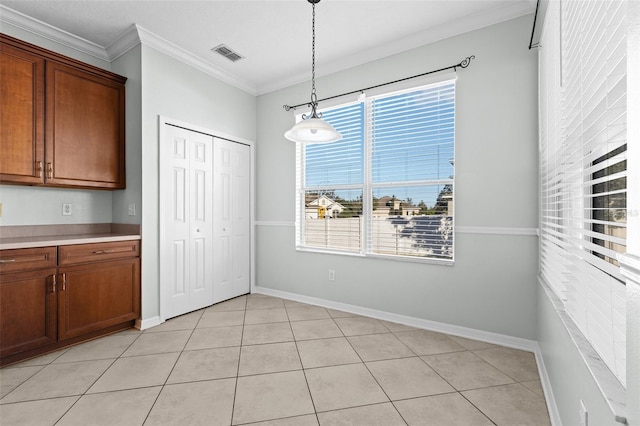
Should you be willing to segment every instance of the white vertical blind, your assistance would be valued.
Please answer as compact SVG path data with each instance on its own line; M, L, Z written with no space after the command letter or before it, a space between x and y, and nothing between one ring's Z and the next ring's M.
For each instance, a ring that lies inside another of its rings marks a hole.
M540 145L541 227L540 250L541 276L564 301L567 311L601 357L624 385L625 379L625 290L615 254L625 252L626 240L626 57L625 2L612 0L585 1L581 0L565 0L561 2L550 2L544 26L540 54Z

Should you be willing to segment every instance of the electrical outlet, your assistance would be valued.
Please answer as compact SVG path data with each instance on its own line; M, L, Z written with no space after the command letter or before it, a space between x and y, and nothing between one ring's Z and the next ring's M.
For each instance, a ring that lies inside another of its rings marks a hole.
M588 426L588 412L583 401L581 399L580 402L580 406L579 410L580 416L580 426Z
M335 281L335 270L331 269L330 268L329 273L328 279L331 281Z
M62 206L62 215L67 216L73 215L72 214L72 204L68 203L64 203Z
M135 204L131 203L133 204L129 204L128 209L128 215L131 216L135 216L136 214L136 208Z

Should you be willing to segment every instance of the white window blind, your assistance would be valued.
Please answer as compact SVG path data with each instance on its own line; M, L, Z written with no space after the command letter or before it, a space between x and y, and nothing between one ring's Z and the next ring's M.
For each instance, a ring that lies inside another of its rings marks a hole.
M625 2L609 0L593 1L565 0L561 2L549 2L540 49L540 175L541 182L540 249L541 276L564 302L568 313L605 362L624 385L625 381L625 287L616 259L617 253L624 253L626 244L626 56Z
M453 202L454 174L455 80L448 81L372 97L323 111L323 118L344 135L342 140L334 144L298 146L297 159L297 246L303 249L314 249L372 255L453 260Z
M369 246L372 253L452 259L453 255L453 174L455 114L455 83L450 82L416 91L407 91L388 96L382 96L372 99L368 111L368 133L370 137L371 177L371 186L373 194L373 208L369 231Z

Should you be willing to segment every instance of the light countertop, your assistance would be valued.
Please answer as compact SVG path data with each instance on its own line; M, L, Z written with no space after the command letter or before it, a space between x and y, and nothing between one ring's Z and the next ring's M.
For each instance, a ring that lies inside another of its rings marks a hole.
M0 238L0 250L40 247L79 244L98 243L122 241L133 240L141 240L140 235L106 233L102 234L87 234L65 235L21 237L7 238Z
M139 225L97 224L90 224L86 225L47 225L4 227L0 227L0 250L81 244L113 242L141 239Z

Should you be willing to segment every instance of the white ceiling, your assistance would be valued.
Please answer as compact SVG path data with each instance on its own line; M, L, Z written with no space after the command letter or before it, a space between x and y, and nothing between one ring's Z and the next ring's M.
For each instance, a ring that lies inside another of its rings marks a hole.
M147 0L127 1L105 0L2 0L1 21L26 28L30 26L50 29L49 25L94 44L106 53L134 24L185 51L246 91L258 95L310 79L311 57L311 6L307 0L257 0L159 1ZM316 75L321 76L407 50L437 40L534 12L536 0L324 0L316 5ZM233 62L209 50L222 42L245 57L241 61Z

